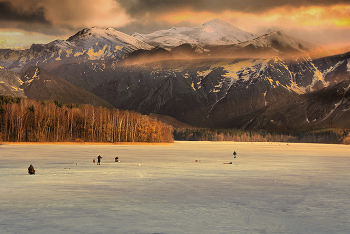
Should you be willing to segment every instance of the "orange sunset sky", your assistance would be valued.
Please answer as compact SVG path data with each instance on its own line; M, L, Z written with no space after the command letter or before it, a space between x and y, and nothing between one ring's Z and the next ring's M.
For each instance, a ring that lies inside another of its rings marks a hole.
M135 32L147 33L176 26L196 27L215 18L226 21L243 30L257 34L264 34L268 29L281 30L293 36L318 44L325 46L345 47L350 45L349 41L350 35L350 2L343 0L328 1L324 0L242 0L177 0L54 0L0 0L0 48L27 48L33 43L47 43L56 39L66 39L83 28L96 26L101 27L112 27L129 35Z

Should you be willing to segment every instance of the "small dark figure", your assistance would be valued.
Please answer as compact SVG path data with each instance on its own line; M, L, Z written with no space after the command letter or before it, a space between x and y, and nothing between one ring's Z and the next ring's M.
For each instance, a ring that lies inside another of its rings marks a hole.
M93 163L95 163L95 157L93 160Z
M97 160L97 165L100 165L100 163L102 156L99 155L97 158L98 162Z
M115 157L115 162L119 162L119 158L117 157Z
M28 173L31 174L35 174L35 170L32 164L30 164L30 166L28 168Z
M234 158L236 158L237 153L234 151L233 154Z

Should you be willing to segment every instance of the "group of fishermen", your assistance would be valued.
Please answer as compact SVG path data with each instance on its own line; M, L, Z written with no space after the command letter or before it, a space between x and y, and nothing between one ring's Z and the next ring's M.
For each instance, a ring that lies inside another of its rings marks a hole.
M30 164L30 166L28 168L28 173L31 174L35 174L35 170L32 164ZM103 157L99 155L97 158L97 165L100 165L101 161L101 160ZM234 150L233 154L234 158L236 158L237 154ZM115 157L115 162L120 162L118 157ZM232 162L228 163L223 163L226 164L232 164ZM93 162L94 163L96 162L94 157ZM198 162L198 160L195 161Z
M28 173L31 174L35 174L35 170L33 165L31 163L30 166L28 168ZM97 165L100 165L101 161L101 160L103 157L99 155L97 158ZM120 162L118 157L115 157L115 162ZM96 162L95 157L93 160L93 164L94 163Z
M99 155L97 158L98 162L97 160L97 165L101 165L100 164L102 158L103 157ZM115 157L115 162L120 162L118 157ZM94 164L96 162L94 157L93 162Z

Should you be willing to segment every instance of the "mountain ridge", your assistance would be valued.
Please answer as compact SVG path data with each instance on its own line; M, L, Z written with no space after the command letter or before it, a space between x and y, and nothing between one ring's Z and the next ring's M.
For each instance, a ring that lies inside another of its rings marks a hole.
M257 36L257 35L242 30L224 21L218 19L214 19L197 27L192 28L186 27L173 27L169 29L160 30L149 34L145 34L135 33L131 35L150 44L157 46L161 46L166 48L170 48L178 46L186 43L200 45L223 45L234 44L251 39Z
M29 49L23 50L0 50L0 65L4 66L13 71L23 73L31 66L39 66L49 70L55 67L59 64L77 63L89 60L114 60L123 59L124 56L138 49L152 49L153 47L135 38L111 28L100 28L95 27L88 29L84 29L78 32L66 40L56 40L46 44L33 44Z
M271 31L253 39L234 44L218 45L187 43L174 47L155 47L110 28L88 28L80 31L64 41L57 40L45 45L34 45L27 51L0 50L0 64L9 69L23 71L23 93L45 95L54 98L54 91L59 91L56 96L67 96L77 100L81 97L73 97L72 84L92 92L97 96L111 103L114 108L132 110L145 114L151 113L169 116L192 126L205 127L218 127L252 129L289 129L323 127L328 119L335 117L343 119L349 110L347 106L349 89L346 85L350 77L350 53L329 57L313 58L308 54L314 50L314 45L288 35L281 31ZM204 34L229 27L225 22L214 20L196 28ZM175 27L162 32L176 33L188 37L194 29L184 27L180 28ZM58 78L38 79L45 69L49 75ZM335 101L324 102L316 99L323 96ZM54 84L55 89L50 89L49 83ZM344 93L342 100L337 93ZM36 69L44 69L40 75ZM216 38L208 36L209 40ZM344 119L343 126L347 126Z

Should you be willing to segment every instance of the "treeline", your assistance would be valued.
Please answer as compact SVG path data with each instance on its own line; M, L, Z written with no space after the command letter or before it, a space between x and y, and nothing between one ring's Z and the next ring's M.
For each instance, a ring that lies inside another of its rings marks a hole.
M174 139L177 140L200 141L225 141L248 142L277 142L322 143L350 143L347 137L350 131L346 129L325 129L294 131L279 133L275 132L261 131L249 131L237 129L210 129L188 128L180 128L174 130Z
M173 142L173 131L172 127L144 115L130 111L114 110L101 107L97 108L90 105L85 105L63 104L56 101L44 101L40 102L33 100L9 97L5 96L0 96L0 140L12 142L112 142Z
M348 129L327 128L327 129L305 130L300 130L291 132L291 134L297 138L298 142L319 143L344 143L349 144L349 136L350 130Z

